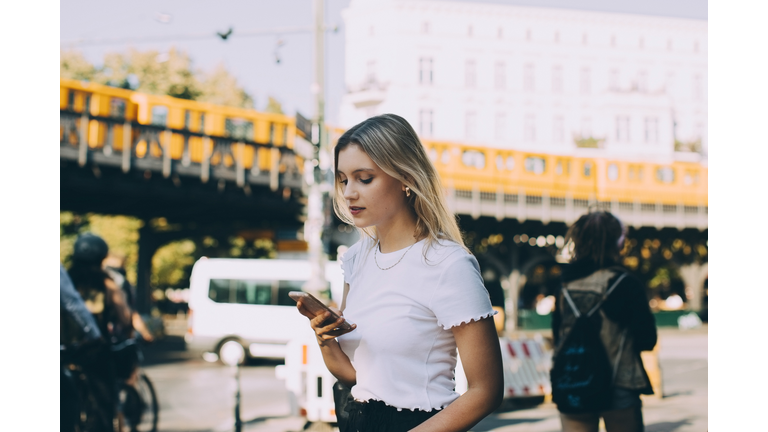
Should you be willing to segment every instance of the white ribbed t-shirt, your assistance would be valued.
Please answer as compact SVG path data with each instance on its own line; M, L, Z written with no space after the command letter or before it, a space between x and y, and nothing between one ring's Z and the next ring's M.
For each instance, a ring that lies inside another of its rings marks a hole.
M407 251L405 249L385 254L373 251L371 239L364 238L349 249L342 258L343 277L350 286L343 315L358 326L355 330L338 338L341 348L349 358L356 371L356 384L351 391L353 397L359 401L378 400L401 409L419 409L427 411L444 408L460 396L455 391L454 370L456 366L456 345L451 328L460 324L489 317L495 314L482 280L477 259L454 242L444 241L426 249L424 239ZM402 257L401 262L387 270L380 270L394 264Z

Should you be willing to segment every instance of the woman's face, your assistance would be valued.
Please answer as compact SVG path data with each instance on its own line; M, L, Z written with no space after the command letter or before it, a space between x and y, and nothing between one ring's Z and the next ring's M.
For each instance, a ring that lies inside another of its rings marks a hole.
M359 145L351 144L338 153L337 179L341 184L343 195L357 227L362 228L373 226L382 227L393 221L400 216L406 214L408 207L405 199L404 186L401 182L384 172L362 149Z

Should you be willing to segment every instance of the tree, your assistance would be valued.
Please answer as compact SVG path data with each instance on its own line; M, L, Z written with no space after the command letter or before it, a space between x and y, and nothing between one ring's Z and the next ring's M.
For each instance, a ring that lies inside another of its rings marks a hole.
M188 54L173 47L166 53L161 53L155 50L141 51L131 49L126 53L116 52L105 54L103 66L97 67L88 62L79 51L60 51L60 77L65 78L90 81L115 87L130 89L145 93L159 95L168 95L174 97L243 108L254 108L253 99L240 85L235 77L227 71L223 64L218 65L212 72L206 72L192 67L192 61Z
M266 112L280 114L284 114L283 110L282 109L281 103L271 96L269 96L267 105L265 109Z
M201 73L202 82L200 87L201 93L197 100L210 103L245 108L254 108L253 98L243 89L239 85L235 77L230 74L226 69L223 64L219 64L214 70L209 73Z

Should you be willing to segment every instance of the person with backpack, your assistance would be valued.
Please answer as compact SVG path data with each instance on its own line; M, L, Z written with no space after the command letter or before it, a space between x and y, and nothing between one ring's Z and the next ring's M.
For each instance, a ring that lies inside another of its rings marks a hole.
M556 300L552 321L553 338L555 347L551 375L553 400L558 406L563 432L597 432L601 416L608 432L639 432L644 430L640 394L654 394L640 356L641 351L652 350L657 342L656 325L643 286L623 268L619 265L621 252L624 246L626 229L618 218L606 211L595 211L581 216L570 228L566 236L566 245L571 255L570 263L564 267L562 274L562 288Z

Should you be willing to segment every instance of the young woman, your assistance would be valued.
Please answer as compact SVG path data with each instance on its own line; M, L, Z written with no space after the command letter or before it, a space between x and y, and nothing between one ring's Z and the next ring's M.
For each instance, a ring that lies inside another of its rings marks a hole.
M334 205L337 216L361 230L361 239L343 255L342 264L348 294L342 307L345 317L330 323L327 313L315 316L298 303L299 311L309 318L329 371L350 388L355 401L348 405L350 431L388 431L466 431L498 407L502 399L503 376L499 342L492 317L494 313L476 261L463 244L455 218L447 209L438 175L412 127L398 115L386 114L366 120L347 131L339 140L335 148L336 195ZM468 391L460 396L455 392L454 372L457 347L468 382ZM347 317L354 325L352 331L333 330Z
M651 350L658 341L655 320L650 310L647 297L641 284L629 275L624 276L627 270L619 267L620 253L624 246L625 229L619 220L609 212L599 211L583 215L571 226L566 236L566 244L573 242L572 260L564 269L562 275L563 284L581 314L591 310L600 300L614 283L619 281L594 316L599 323L601 341L605 347L610 363L616 369L611 371L614 375L612 401L606 411L575 414L561 413L562 431L567 432L598 432L599 418L603 417L607 432L640 432L644 430L639 394L654 394L640 356L640 351ZM558 345L567 335L576 319L569 303L562 293L556 299L556 306L552 321L553 336L556 349L554 355L558 353Z

